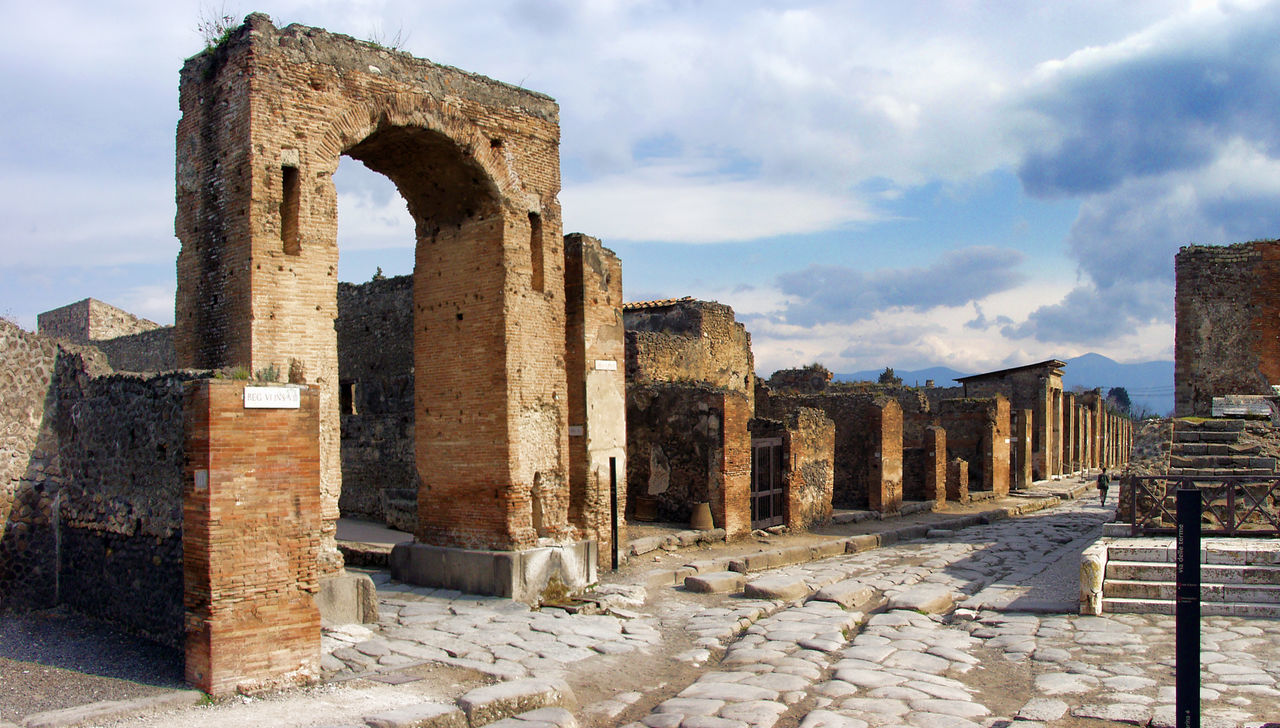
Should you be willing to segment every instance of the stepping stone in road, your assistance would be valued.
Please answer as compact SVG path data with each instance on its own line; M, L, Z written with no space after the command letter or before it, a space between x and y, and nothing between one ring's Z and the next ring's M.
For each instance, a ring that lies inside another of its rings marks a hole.
M794 601L805 597L810 593L810 589L803 579L796 577L781 575L772 575L759 578L747 583L744 589L745 597L787 601Z
M689 591L700 593L735 593L741 590L746 582L746 575L739 572L727 571L713 572L705 574L687 576L684 582L685 588Z
M889 599L888 609L903 609L936 614L945 612L953 606L955 598L954 592L948 587L930 584L924 584L912 587Z

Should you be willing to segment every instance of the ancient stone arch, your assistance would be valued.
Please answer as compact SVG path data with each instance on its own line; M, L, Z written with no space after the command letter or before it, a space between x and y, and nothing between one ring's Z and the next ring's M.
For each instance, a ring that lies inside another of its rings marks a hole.
M394 181L415 220L414 337L416 461L420 481L418 541L433 547L474 552L511 552L570 544L581 534L569 521L564 254L559 203L558 106L545 96L323 30L294 25L278 30L265 15L254 14L222 46L189 59L182 71L177 149L177 232L180 242L175 340L180 366L198 368L242 367L252 373L270 372L319 388L322 512L321 575L336 575L343 566L333 540L341 484L336 343L337 199L332 177L344 153Z

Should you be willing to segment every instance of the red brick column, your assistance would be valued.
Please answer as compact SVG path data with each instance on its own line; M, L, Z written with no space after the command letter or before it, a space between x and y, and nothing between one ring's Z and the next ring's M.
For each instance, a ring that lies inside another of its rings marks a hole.
M313 598L318 588L317 554L321 530L318 396L314 388L271 387L300 394L298 408L249 409L245 405L245 382L226 380L192 381L186 403L186 441L187 463L183 502L183 559L186 618L186 679L191 685L217 696L309 681L317 675L320 649L320 615Z
M940 504L944 503L947 498L946 486L947 476L946 430L938 426L929 426L924 429L923 449L926 457L926 464L924 470L924 500L928 501L932 500Z
M969 502L969 470L967 461L960 458L954 458L948 464L946 489L947 499L954 502L965 503Z
M723 402L723 446L720 467L721 486L719 490L720 499L713 498L711 506L717 524L725 529L727 538L732 538L749 533L751 529L750 492L751 470L751 439L747 424L753 414L753 407L747 397L739 393L726 391L717 395Z

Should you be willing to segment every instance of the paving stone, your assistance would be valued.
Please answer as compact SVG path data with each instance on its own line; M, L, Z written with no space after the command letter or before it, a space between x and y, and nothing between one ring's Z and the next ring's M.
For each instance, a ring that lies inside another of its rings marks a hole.
M889 598L889 609L905 609L916 610L927 613L942 613L950 609L954 603L954 594L950 588L929 584L924 584L907 589Z
M648 728L680 728L685 716L680 713L653 713L643 718L641 723Z
M904 677L877 670L854 668L837 668L834 678L860 687L873 688L901 684L908 680Z
M910 728L982 728L981 724L952 715L935 713L919 712L912 712L905 718L910 724Z
M859 645L855 644L855 646L846 648L840 652L846 657L865 660L874 663L880 663L887 657L895 652L897 648L887 645Z
M719 715L724 718L742 721L756 728L768 728L776 723L783 713L787 710L786 706L774 701L764 700L749 700L726 704L720 711Z
M563 707L570 709L576 708L576 699L573 692L563 680L543 678L527 678L474 689L458 699L457 703L465 712L472 725L484 725L502 718L545 707Z
M687 716L680 724L681 728L750 728L746 722L729 719L713 716Z
M808 595L810 590L803 579L779 574L757 578L745 584L743 593L748 597L766 599L775 599L783 601L795 601Z
M715 715L725 704L724 700L697 698L684 698L678 697L666 700L654 708L655 712L672 713L681 713L687 715Z
M778 696L778 691L766 689L758 686L746 685L735 683L697 682L687 687L679 693L679 697L729 701L760 700L775 700Z
M364 717L365 724L372 728L468 728L467 716L453 704L426 703L397 709Z
M863 581L859 579L847 579L823 587L811 596L809 600L836 603L843 607L848 608L867 603L873 598L875 591Z
M1068 708L1068 704L1062 700L1050 698L1035 698L1025 703L1016 716L1024 720L1051 721L1057 720L1065 714Z
M904 715L910 711L909 706L903 701L895 699L879 698L865 698L855 697L842 700L839 706L845 710L855 711L882 716L899 716Z
M869 724L865 721L828 710L815 710L808 713L800 723L799 728L868 728Z
M1151 721L1152 711L1148 706L1124 703L1113 703L1104 705L1090 704L1080 706L1071 710L1071 714L1076 717L1091 718L1141 726L1145 726Z
M913 710L924 713L935 713L965 718L972 718L990 714L990 710L977 702L954 700L946 700L932 698L912 700L908 703Z
M742 590L747 580L747 575L737 571L719 571L693 575L686 577L683 584L687 590L698 593L736 593Z
M890 667L897 667L931 673L941 673L946 671L950 665L949 661L943 658L918 652L911 652L899 651L885 659L883 664Z
M1046 695L1072 694L1088 692L1096 688L1099 683L1099 679L1083 674L1058 673L1047 673L1036 676L1035 683L1037 692Z

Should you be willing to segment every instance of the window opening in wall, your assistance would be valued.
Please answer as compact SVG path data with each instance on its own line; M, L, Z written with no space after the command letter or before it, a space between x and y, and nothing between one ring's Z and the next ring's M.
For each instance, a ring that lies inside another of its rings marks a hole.
M297 166L282 166L282 194L280 210L281 224L281 237L283 252L290 255L298 255L301 251L299 232L300 194L299 174Z
M356 382L352 380L341 380L339 388L339 408L341 414L352 415L358 414L356 403Z
M530 229L530 246L532 261L532 279L531 286L534 291L542 292L544 288L544 257L541 215L531 211L529 215Z

